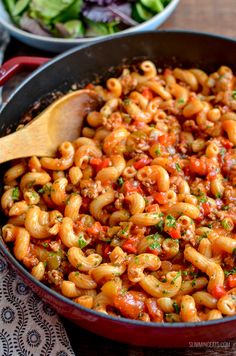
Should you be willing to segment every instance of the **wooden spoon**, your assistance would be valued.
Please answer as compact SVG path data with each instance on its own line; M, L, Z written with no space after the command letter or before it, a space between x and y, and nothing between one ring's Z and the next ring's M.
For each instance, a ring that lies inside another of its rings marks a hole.
M71 141L77 138L80 134L81 129L85 116L91 111L95 110L101 103L101 101L96 93L87 89L72 92L55 101L41 113L23 128L15 132L4 137L0 138L0 163L2 163L16 158L34 156L54 156L57 150L59 144L65 141Z

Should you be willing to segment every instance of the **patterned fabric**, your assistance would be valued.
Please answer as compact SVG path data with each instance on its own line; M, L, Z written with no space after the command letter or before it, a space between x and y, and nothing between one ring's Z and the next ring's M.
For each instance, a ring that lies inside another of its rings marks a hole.
M0 253L0 356L75 356L65 330L55 311L46 304L23 283L14 271L9 268L2 255Z

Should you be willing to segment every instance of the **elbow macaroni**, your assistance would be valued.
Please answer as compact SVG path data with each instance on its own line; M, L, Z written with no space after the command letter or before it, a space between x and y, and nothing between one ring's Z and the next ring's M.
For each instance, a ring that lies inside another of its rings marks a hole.
M1 207L8 220L2 229L3 240L12 248L14 255L31 273L36 279L51 286L55 290L83 306L110 315L155 322L196 322L202 320L211 320L236 315L236 267L235 263L236 235L236 78L230 69L224 66L214 73L208 74L197 68L185 69L179 68L158 70L153 62L146 60L137 68L125 68L120 77L107 79L105 86L90 85L104 101L100 110L88 113L82 135L73 142L61 142L56 158L33 157L12 162L4 174L4 188L1 198Z

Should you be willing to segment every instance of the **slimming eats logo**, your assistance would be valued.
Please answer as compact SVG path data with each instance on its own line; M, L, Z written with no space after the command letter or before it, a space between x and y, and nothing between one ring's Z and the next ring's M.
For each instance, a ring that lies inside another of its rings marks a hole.
M232 347L232 348L236 347L236 342L233 342L233 343L229 341L219 342L200 342L194 341L196 342L189 342L189 347L196 348L225 348Z

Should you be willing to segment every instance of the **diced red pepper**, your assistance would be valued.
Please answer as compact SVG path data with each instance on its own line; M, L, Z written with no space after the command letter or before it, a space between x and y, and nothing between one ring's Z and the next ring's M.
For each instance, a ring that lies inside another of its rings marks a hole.
M106 243L104 243L103 248L103 254L104 258L108 258L111 252L111 248L110 244Z
M120 311L123 316L133 319L138 319L139 316L144 312L145 308L145 300L146 298L143 293L136 291L129 291L125 293L117 295L114 299L114 306Z
M160 212L160 208L158 204L152 204L148 206L147 205L146 211L149 212Z
M227 279L227 284L231 290L232 287L233 288L235 288L236 286L236 274L231 274L233 275L229 275L229 277Z
M147 158L141 158L141 159L134 163L133 165L136 170L138 170L146 166L147 165L149 165L151 161L151 159Z
M87 89L92 89L90 90L94 89L94 85L91 83L88 84L84 87Z
M200 175L206 175L207 171L207 169L206 160L197 158L198 157L192 156L190 159L190 170L194 173L196 173Z
M131 124L137 127L138 128L142 128L147 124L145 122L141 121L135 121Z
M123 189L125 194L134 193L132 192L137 192L142 194L143 192L138 181L126 181L123 185Z
M101 158L94 158L94 157L90 159L90 164L93 166L99 166L97 165L101 164L102 160Z
M215 179L217 174L217 172L216 171L212 171L210 172L209 172L207 176L207 180L211 181Z
M157 299L155 298L148 298L145 302L146 305L149 313L151 317L151 321L152 320L156 322L162 322L163 320L164 313L163 312L158 306L157 303Z
M209 203L208 202L204 202L203 204L202 202L202 205L204 216L206 216L210 214L211 212L211 207Z
M190 176L191 172L190 170L190 166L188 165L187 165L183 167L183 171L185 176Z
M138 238L136 237L132 237L128 239L122 244L122 248L125 252L129 253L132 253L136 254L137 252Z
M223 144L224 148L229 149L233 147L233 143L227 139L225 138L222 139L222 146Z
M90 163L95 170L97 172L104 168L108 167L110 164L110 159L108 158L103 159L103 160L99 158L91 158Z
M82 206L84 209L88 209L89 205L91 201L92 200L88 197L83 197L82 200Z
M104 227L100 224L101 223L97 221L97 222L94 223L91 227L87 228L86 233L87 231L88 235L92 235L94 237L98 237L102 234L104 234Z
M167 146L168 142L167 143L168 139L168 135L166 134L162 135L158 137L158 142L163 145L166 146Z
M148 88L145 88L142 92L142 94L146 99L151 100L152 100L154 96L152 91Z
M170 146L174 145L174 144L176 141L176 136L174 134L170 133L166 134L164 134L159 136L158 138L158 142L164 146Z
M199 224L203 221L204 217L204 216L201 212L199 216L198 217L198 218L195 219L195 223L198 224Z
M212 289L211 293L214 297L218 299L222 297L227 294L227 293L224 287L219 285L217 285Z
M168 234L174 239L179 239L181 238L181 234L179 229L175 228L170 228L172 229L168 230Z
M163 204L167 204L168 202L167 196L166 192L156 192L158 193L154 193L153 196L153 197L155 200L156 201L160 204L163 205Z
M153 248L147 247L146 250L147 253L149 253L153 254L157 256L160 254L160 249L156 248Z

